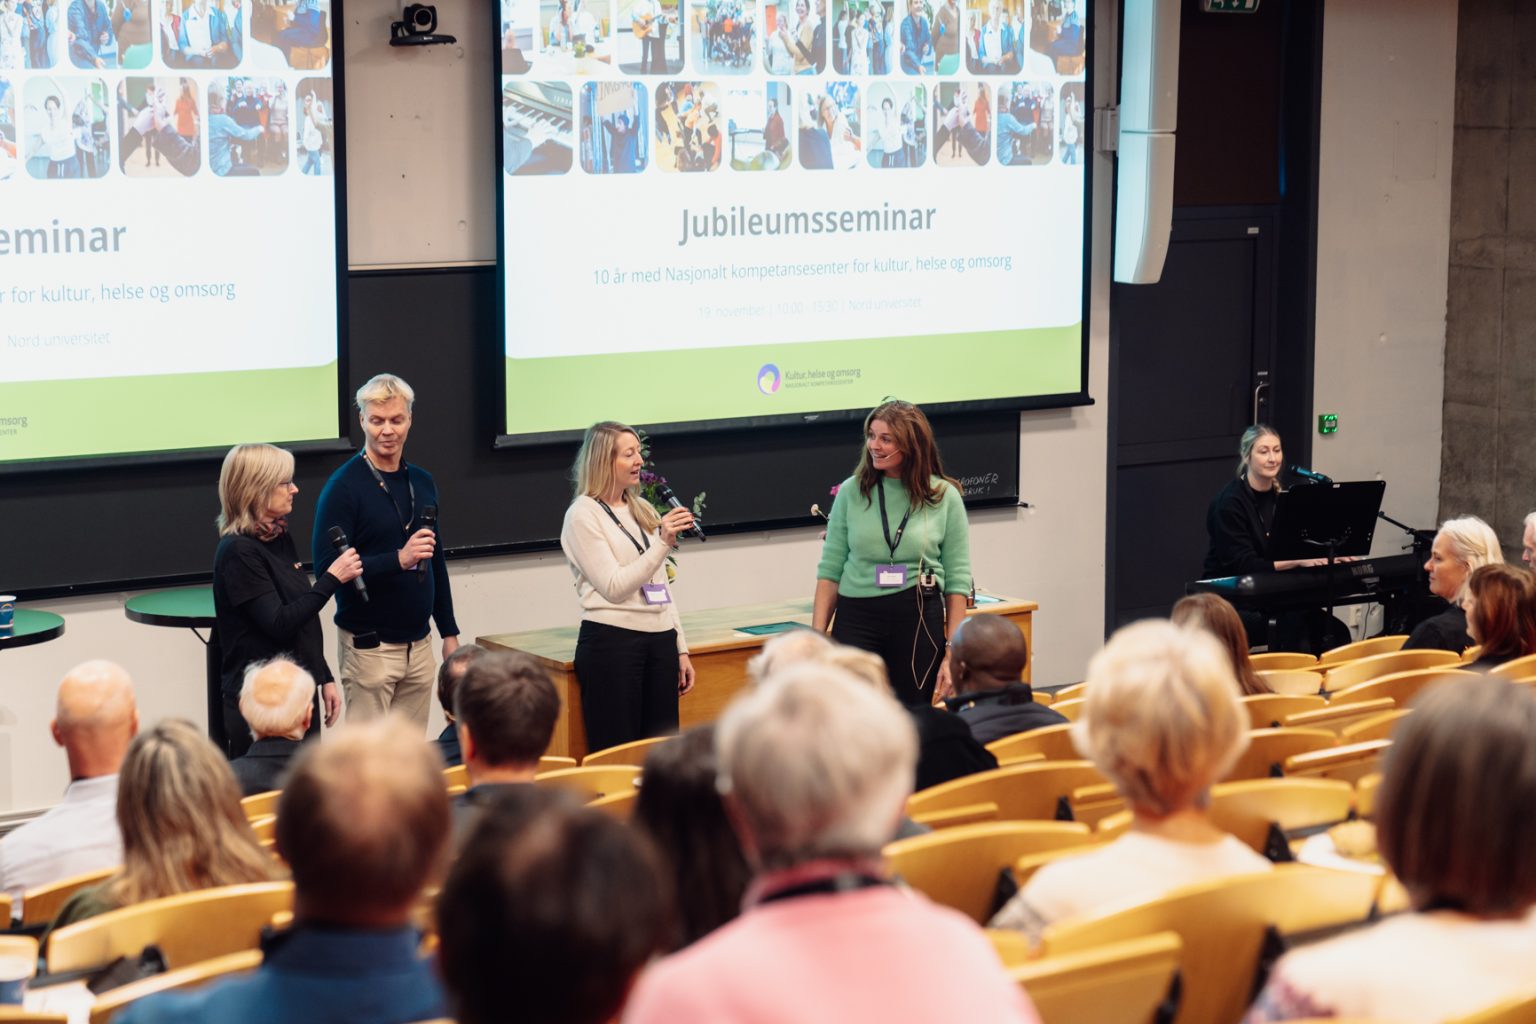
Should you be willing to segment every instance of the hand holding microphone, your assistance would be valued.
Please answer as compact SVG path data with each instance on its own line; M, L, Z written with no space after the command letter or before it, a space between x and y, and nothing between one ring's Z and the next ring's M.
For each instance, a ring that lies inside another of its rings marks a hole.
M707 540L702 527L692 514L678 499L670 487L662 482L657 489L657 496L672 509L662 521L663 538L670 546L676 536L692 534L701 541ZM673 524L671 528L671 538L666 535L668 522ZM679 516L679 511L685 515Z
M436 505L425 505L422 510L420 518L421 529L417 532L426 532L431 535L435 550L435 534L438 518L438 510ZM417 561L416 568L418 582L422 583L426 581L430 568L432 555Z
M332 565L332 569L348 555L355 559L358 572L351 579L354 587L364 602L368 601L369 597L364 579L361 574L361 562L360 558L350 544L343 528L339 526L333 526L328 533L328 538L331 544L338 552L338 558ZM337 573L337 578L345 582L342 576Z

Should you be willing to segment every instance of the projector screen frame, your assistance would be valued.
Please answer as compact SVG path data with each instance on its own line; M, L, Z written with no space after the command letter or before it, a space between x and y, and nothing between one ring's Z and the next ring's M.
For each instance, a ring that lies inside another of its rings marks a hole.
M1020 412L1090 406L1096 403L1088 391L1093 235L1094 158L1095 40L1098 20L1093 0L1082 0L1082 6L1088 13L1084 42L1085 63L1083 73L1085 116L1082 141L1083 203L1081 229L1082 243L1079 386L1074 392L922 404L929 415L1015 410ZM506 282L506 185L508 176L504 171L504 134L499 128L503 72L500 0L491 0L488 37L492 48L492 84L498 128L494 133L496 246L496 305L499 329L491 335L497 345L497 360L505 360L508 328L508 300ZM861 421L868 411L868 406L812 412L636 424L652 436L704 434L817 423ZM586 428L515 434L506 432L507 400L505 375L498 373L496 387L502 430L495 436L492 447L497 450L571 444L581 440Z
M349 385L349 281L346 164L346 120L343 0L331 0L331 48L333 179L336 315L336 437L272 442L297 455L348 452L356 449L349 436L352 395ZM222 460L230 446L220 445L177 449L6 460L0 460L0 479L29 475L87 471L126 466L145 467L189 462Z

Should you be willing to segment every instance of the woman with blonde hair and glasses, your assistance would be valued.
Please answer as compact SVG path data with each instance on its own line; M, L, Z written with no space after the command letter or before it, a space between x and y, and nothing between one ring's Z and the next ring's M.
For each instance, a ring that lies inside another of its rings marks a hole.
M191 722L172 718L140 733L130 744L119 773L116 816L123 840L123 867L100 884L81 890L64 903L50 928L57 928L132 904L193 891L245 883L271 881L278 877L273 860L259 845L240 804L240 790L226 761Z
M1502 549L1496 534L1486 522L1474 516L1463 516L1444 521L1434 539L1430 556L1424 566L1429 578L1429 591L1450 603L1445 610L1417 624L1404 645L1404 649L1441 649L1461 652L1474 643L1467 629L1467 617L1463 606L1466 596L1468 578L1477 569L1485 565L1503 563Z
M694 686L694 671L668 581L665 563L679 536L694 524L691 512L677 507L662 517L640 493L640 475L646 461L637 432L622 424L605 420L587 429L573 467L574 499L565 516L560 542L572 572L582 614L574 660L589 751L677 731L679 698Z
M226 754L232 759L243 755L252 742L250 729L239 711L239 697L247 665L288 654L318 682L323 707L311 720L311 735L317 734L321 717L331 726L341 710L341 700L323 652L320 612L339 587L362 574L361 557L351 549L339 556L314 583L303 569L287 523L298 488L293 482L295 463L292 453L268 444L240 444L231 449L224 460L219 479L220 513L217 520L220 537L213 565L213 593L222 658L220 668Z

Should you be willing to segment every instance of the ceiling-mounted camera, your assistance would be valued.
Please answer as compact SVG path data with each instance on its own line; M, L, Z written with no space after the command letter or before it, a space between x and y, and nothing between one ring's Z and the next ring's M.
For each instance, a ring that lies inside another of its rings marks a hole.
M443 44L456 43L456 38L451 35L437 33L437 13L434 6L423 4L410 4L404 7L402 20L392 23L390 45L395 46Z

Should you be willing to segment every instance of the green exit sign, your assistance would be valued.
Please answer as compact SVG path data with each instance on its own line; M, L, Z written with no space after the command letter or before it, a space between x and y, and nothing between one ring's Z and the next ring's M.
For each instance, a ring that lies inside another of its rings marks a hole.
M1336 414L1320 414L1318 417L1318 432L1322 435L1329 435L1337 432L1338 428L1338 418Z
M1202 9L1208 13L1254 13L1259 9L1260 0L1202 0Z

